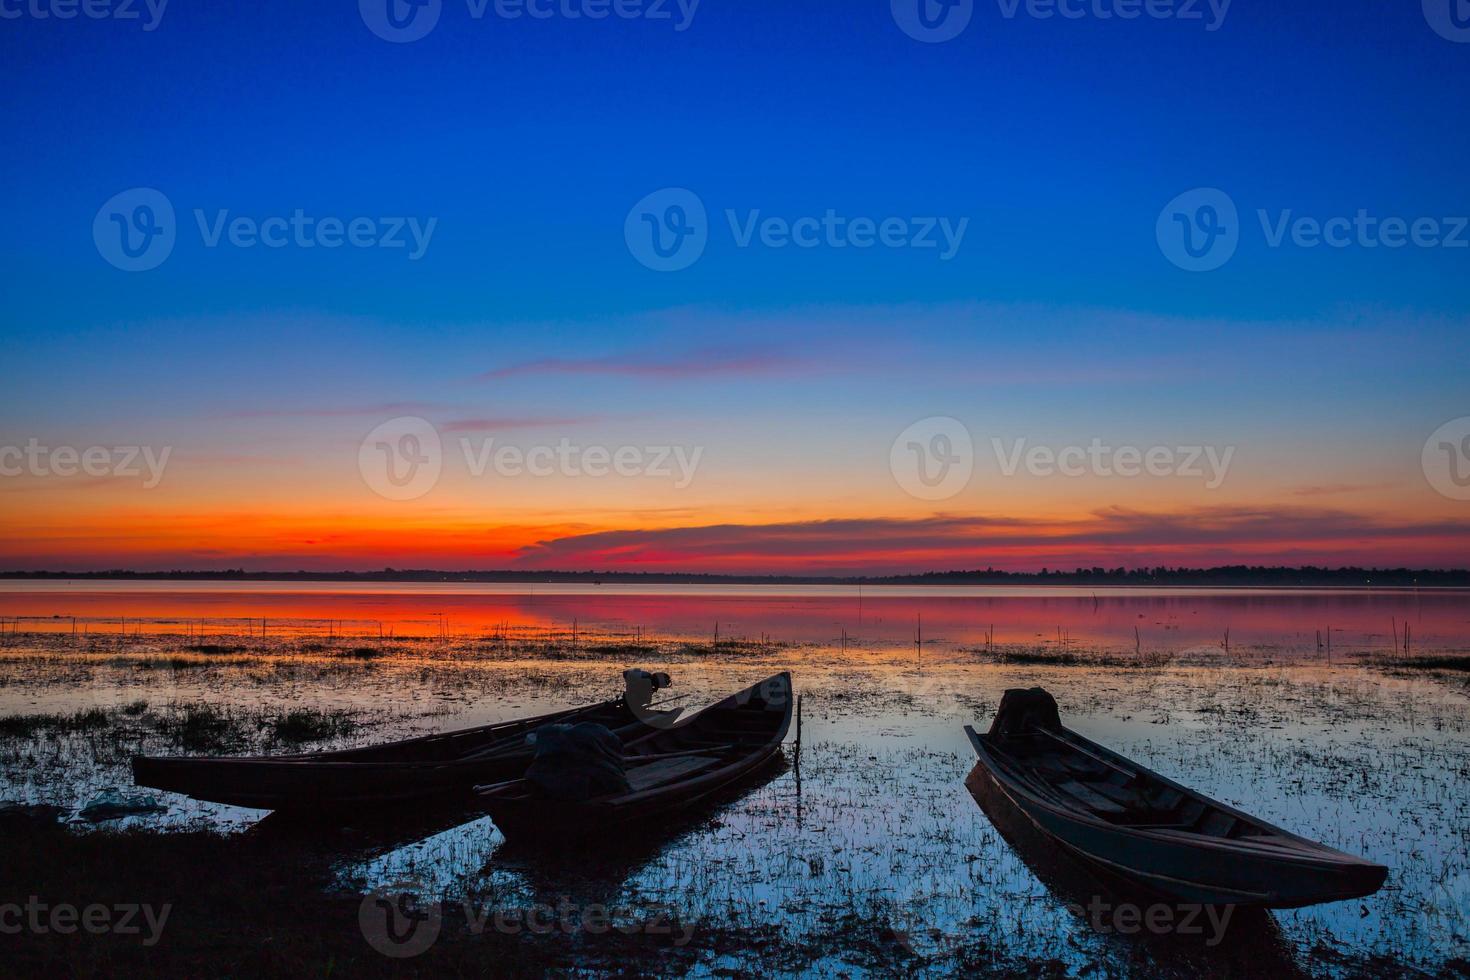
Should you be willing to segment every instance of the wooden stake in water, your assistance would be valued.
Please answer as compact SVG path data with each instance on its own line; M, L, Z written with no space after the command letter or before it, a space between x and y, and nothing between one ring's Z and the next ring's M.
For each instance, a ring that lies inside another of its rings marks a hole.
M796 709L796 732L795 755L795 764L799 769L801 752L802 736L802 700L801 695L798 695Z

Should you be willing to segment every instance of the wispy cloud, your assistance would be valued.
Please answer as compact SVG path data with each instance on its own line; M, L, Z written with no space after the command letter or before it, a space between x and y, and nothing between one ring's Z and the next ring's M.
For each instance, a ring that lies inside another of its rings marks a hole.
M721 376L756 376L780 374L798 370L810 363L808 358L780 348L705 348L678 353L643 353L586 358L544 358L526 361L490 370L476 376L474 380L482 382L536 374L628 376L651 379L676 380Z
M1338 483L1334 484L1307 485L1294 488L1289 491L1293 496L1306 497L1315 497L1344 495L1379 490L1392 489L1397 485L1390 483L1369 483L1363 484Z
M411 401L350 405L303 407L278 407L238 410L215 415L217 419L317 418L385 416L430 412L443 407L431 403Z
M571 417L528 416L526 417L491 417L458 419L441 424L438 429L445 433L463 433L507 431L532 428L563 427L572 427L595 423L603 420L602 416Z
M728 524L663 529L605 531L546 540L520 550L520 563L539 568L634 567L686 570L746 570L806 572L909 571L990 566L1016 568L1118 565L1229 563L1291 564L1311 561L1317 556L1337 562L1422 562L1441 565L1470 548L1470 521L1403 522L1339 510L1281 507L1218 507L1163 514L1108 507L1069 521L998 517L942 516L916 520L877 518L756 525Z

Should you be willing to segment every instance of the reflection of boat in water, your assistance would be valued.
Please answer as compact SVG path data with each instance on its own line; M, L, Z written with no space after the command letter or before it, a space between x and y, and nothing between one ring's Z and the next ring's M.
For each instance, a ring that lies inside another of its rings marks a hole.
M967 789L1013 853L1054 897L1093 931L1137 943L1161 975L1200 976L1267 976L1293 978L1306 976L1295 960L1291 947L1268 911L1258 908L1205 907L1186 903L1164 907L1169 924L1159 929L1158 896L1138 887L1132 880L1111 874L1057 846L1053 838L1041 831L991 780L979 762L964 781ZM1156 916L1154 928L1148 926L1150 913Z
M598 838L595 849L546 847L540 839L515 838L503 840L488 856L487 867L517 875L537 901L553 902L570 893L583 902L614 903L625 893L628 880L672 849L706 846L694 838L728 813L728 807L782 778L792 768L780 753L742 779L686 809L670 814L645 828L642 824Z
M1386 880L1386 867L1295 835L1182 786L1061 726L1053 697L1039 689L1007 691L989 733L981 735L965 727L981 763L976 772L1012 802L1040 830L1073 853L1152 892L1185 902L1289 908L1361 897L1375 892Z
M527 778L482 789L482 804L508 839L562 841L602 834L692 807L750 776L778 757L793 715L794 699L789 672L782 672L731 696L670 727L655 730L639 739L624 743L621 762L625 770L627 789L586 799L554 798Z

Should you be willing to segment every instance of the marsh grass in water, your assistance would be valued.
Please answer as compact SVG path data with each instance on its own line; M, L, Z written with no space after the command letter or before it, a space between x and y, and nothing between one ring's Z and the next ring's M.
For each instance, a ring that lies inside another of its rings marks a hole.
M1390 886L1370 899L1279 914L1270 941L1300 974L1331 976L1444 974L1466 953L1470 892L1470 698L1455 673L1389 673L1376 664L1272 663L1200 649L1171 658L1019 644L987 650L859 644L587 640L477 637L464 640L312 643L251 639L240 654L204 655L153 637L84 645L47 640L0 657L0 704L34 706L13 715L68 719L101 703L108 726L42 730L29 721L11 723L31 736L0 736L5 798L76 805L92 785L124 785L131 752L179 752L186 737L238 751L278 751L362 744L528 715L612 696L625 666L667 669L691 708L783 667L792 669L805 704L802 761L669 832L638 827L629 857L549 863L510 850L488 818L460 815L430 826L389 826L380 839L358 825L332 832L311 882L277 881L285 905L355 909L362 893L411 874L435 894L508 908L567 895L586 904L672 903L696 929L689 946L616 951L554 935L535 947L549 969L643 973L1129 975L1243 975L1252 972L1217 952L1176 951L1136 937L1096 934L1000 837L962 786L973 757L959 726L987 723L1004 689L1042 684L1059 697L1067 724L1175 779L1294 830L1390 865ZM259 923L244 912L234 918L252 941L270 932L298 968L373 969L374 959L288 923ZM171 830L200 826L231 833L256 825L260 815L163 795L171 810L146 826ZM495 944L446 921L444 967L484 962ZM217 912L235 899L207 882L182 897ZM139 668L138 660L176 656L209 661L188 671ZM202 846L235 856L247 854L251 833ZM297 854L277 839L271 860L299 864ZM169 834L156 834L138 854L166 851ZM385 652L368 658L350 654L360 646Z
M1375 658L1371 661L1376 665L1395 670L1408 671L1425 671L1470 672L1470 655L1431 655Z
M352 734L359 727L353 713L345 710L323 711L306 708L292 710L274 719L270 725L275 740L285 744L298 745L339 738Z
M0 738L29 738L44 732L64 733L93 731L109 727L113 720L107 711L97 708L89 708L66 714L48 714L16 715L0 717Z
M293 747L338 740L386 721L389 712L339 708L239 709L203 702L174 702L155 707L145 700L137 700L112 708L90 708L68 713L13 715L0 718L0 751L15 759L26 747L17 743L44 741L54 745L61 736L86 736L84 743L71 746L72 752L85 751L89 745L99 759L116 757L118 748L148 746L150 751L172 749L192 754L227 754L279 746Z

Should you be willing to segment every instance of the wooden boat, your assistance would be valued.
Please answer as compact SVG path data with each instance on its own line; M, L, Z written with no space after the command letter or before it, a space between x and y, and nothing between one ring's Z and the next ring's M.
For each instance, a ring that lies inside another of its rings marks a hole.
M989 787L1003 795L1041 832L1076 855L1155 894L1190 903L1289 908L1362 897L1379 890L1386 878L1386 867L1296 835L1199 794L1061 726L1052 696L1038 688L1027 691L1007 691L989 733L982 735L965 726L980 761L970 780L988 779L990 787L971 786L972 794Z
M255 757L135 757L131 762L136 785L181 793L198 799L253 808L288 811L345 809L364 804L382 806L435 798L471 797L474 785L521 775L533 754L524 736L536 727L555 722L597 721L631 742L652 730L620 698L534 717L343 751Z
M480 788L481 802L499 829L511 840L544 840L557 842L599 834L635 822L640 823L696 805L754 773L778 756L792 719L793 699L790 673L782 672L712 705L671 727L659 729L625 744L623 760L629 786L627 793L572 802L547 798L524 778Z

